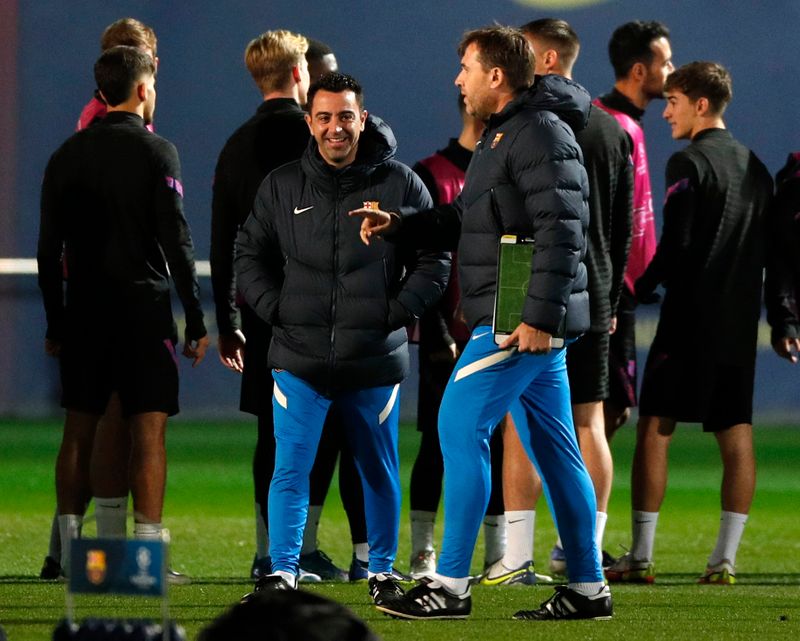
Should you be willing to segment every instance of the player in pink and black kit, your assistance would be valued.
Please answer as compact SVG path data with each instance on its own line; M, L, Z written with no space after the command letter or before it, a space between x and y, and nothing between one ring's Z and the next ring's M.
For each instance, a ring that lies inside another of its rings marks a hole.
M411 340L419 343L418 429L421 433L420 447L412 471L410 482L411 557L410 574L416 580L435 572L436 558L433 542L435 517L441 497L443 462L438 435L438 413L445 387L458 357L469 339L470 334L461 313L457 263L454 259L447 288L442 300L422 317L411 333ZM436 205L451 203L462 190L466 170L477 142L484 128L484 123L466 113L462 96L458 97L458 103L463 125L460 137L451 139L446 147L417 163L413 168L426 185ZM492 493L484 522L485 565L490 565L503 555L505 542L501 469L503 452L502 431L497 429L492 440Z
M610 395L604 405L607 437L611 437L616 429L626 422L630 414L630 408L637 405L637 371L636 360L634 283L644 272L655 252L656 238L650 178L644 136L641 121L647 106L652 100L663 98L664 82L673 69L668 28L658 21L633 21L618 27L613 33L609 43L609 57L615 73L615 85L611 92L596 99L594 103L614 117L630 137L633 145L634 182L633 203L633 230L624 281L616 316L616 330L610 337Z

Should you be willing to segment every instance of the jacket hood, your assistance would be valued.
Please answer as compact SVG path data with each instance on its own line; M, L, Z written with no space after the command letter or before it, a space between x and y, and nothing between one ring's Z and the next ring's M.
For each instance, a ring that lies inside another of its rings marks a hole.
M585 128L588 120L591 104L591 97L589 93L583 86L572 80L559 75L550 74L543 76L537 76L533 86L522 95L520 99L525 108L530 108L549 111L555 114L576 132Z
M355 161L350 165L341 169L336 169L327 164L319 153L316 139L312 136L301 161L303 171L313 179L323 182L330 182L334 177L338 178L340 184L344 185L351 182L357 182L374 171L378 167L394 157L397 146L396 139L389 125L377 116L368 115L364 129L359 138L357 155Z

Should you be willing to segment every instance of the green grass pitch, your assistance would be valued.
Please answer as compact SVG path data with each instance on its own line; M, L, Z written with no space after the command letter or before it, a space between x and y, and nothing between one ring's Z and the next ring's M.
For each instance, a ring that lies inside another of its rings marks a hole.
M468 621L412 622L390 620L372 609L365 585L325 585L309 588L348 605L387 641L525 639L584 639L588 640L651 639L800 639L800 474L800 434L795 427L756 428L756 443L759 466L758 490L738 558L739 584L735 586L698 586L694 582L714 544L718 524L720 467L714 439L692 426L679 428L671 452L670 484L659 522L656 550L657 583L652 586L614 586L615 618L607 622L519 622L508 619L516 609L532 607L549 596L551 589L541 586L473 589L473 615ZM250 464L256 428L248 423L191 423L175 421L168 430L169 476L164 522L171 529L173 566L194 576L193 585L171 589L171 612L193 639L201 628L249 589L247 575L254 550ZM53 627L64 612L64 585L40 582L36 577L46 550L53 505L53 464L60 433L57 423L0 422L0 620L11 641L41 641L50 639ZM616 474L605 547L616 554L629 540L629 478L634 429L623 428L612 444ZM337 493L332 490L320 528L321 547L341 565L349 563L350 547L346 521ZM157 603L143 599L77 597L78 616L159 616ZM545 504L537 511L535 556L539 569L544 569L555 535ZM401 429L402 476L406 490L419 435L409 425ZM405 502L397 566L406 570L409 553L407 506ZM480 540L472 564L476 571L483 560Z
M501 243L499 271L499 280L497 308L495 323L495 331L510 333L520 324L525 299L527 294L531 273L531 260L533 247L532 243L519 244Z

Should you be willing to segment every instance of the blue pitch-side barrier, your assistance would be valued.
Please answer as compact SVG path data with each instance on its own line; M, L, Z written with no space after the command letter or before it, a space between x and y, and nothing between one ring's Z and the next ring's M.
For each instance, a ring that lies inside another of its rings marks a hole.
M0 278L0 307L4 311L0 323L0 403L0 417L38 417L59 416L61 411L58 405L59 384L56 361L44 354L44 314L33 275ZM205 361L193 370L186 359L179 358L181 371L181 418L228 420L247 417L238 412L240 376L221 366L216 349L216 328L210 311L212 305L209 279L201 279L207 323L213 341ZM800 414L800 394L796 393L800 380L800 365L794 366L778 358L769 346L769 330L762 315L760 331L754 406L757 422L796 421ZM639 368L643 368L648 348L656 329L658 306L639 307L637 335ZM415 420L418 379L416 346L411 346L412 374L403 384L401 394L401 419L408 422Z

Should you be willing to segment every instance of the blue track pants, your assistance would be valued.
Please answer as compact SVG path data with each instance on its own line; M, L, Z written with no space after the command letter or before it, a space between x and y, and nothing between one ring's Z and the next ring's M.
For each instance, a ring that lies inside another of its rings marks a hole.
M546 355L523 354L514 350L499 350L490 327L480 326L475 329L456 366L446 388L439 415L439 432L444 461L444 535L437 571L444 576L461 578L469 575L473 550L489 498L491 481L489 441L492 431L506 413L511 411L522 443L542 478L547 498L554 515L564 548L571 582L594 582L603 580L600 558L594 539L596 508L594 488L580 453L573 424L564 349L555 349Z
M332 403L339 409L363 485L369 548L369 570L376 573L391 571L397 548L401 497L397 443L399 407L399 385L373 388L339 394L332 398L325 397L303 380L284 370L273 372L274 381L273 400L276 447L276 464L269 494L269 518L270 552L273 572L280 570L296 574L309 504L309 474L314 462L325 418Z

